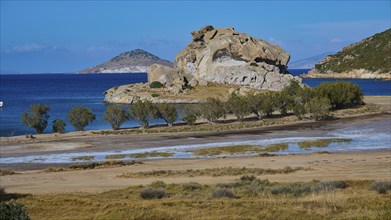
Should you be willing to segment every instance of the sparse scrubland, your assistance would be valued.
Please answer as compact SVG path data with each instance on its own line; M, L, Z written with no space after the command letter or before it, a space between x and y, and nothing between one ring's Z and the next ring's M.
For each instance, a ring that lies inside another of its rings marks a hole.
M194 182L179 184L166 184L160 180L146 186L135 186L124 189L92 194L83 193L73 194L21 195L12 195L16 199L11 203L23 203L32 219L257 219L261 218L288 219L298 218L303 219L387 219L391 214L389 207L389 191L382 194L369 190L370 181L327 181L321 182L315 180L311 182L283 183L271 182L266 179L259 179L254 176L243 176L234 182L211 185L199 184Z

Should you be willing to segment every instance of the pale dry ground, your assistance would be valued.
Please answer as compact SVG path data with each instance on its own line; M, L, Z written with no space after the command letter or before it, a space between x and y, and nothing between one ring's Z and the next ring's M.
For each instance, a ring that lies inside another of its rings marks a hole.
M233 181L237 179L241 176L222 176L218 177L206 176L191 177L187 176L159 177L137 178L124 178L116 176L126 172L135 172L157 170L176 170L201 169L223 167L271 168L274 169L283 168L287 166L296 167L313 168L309 170L302 170L288 174L261 175L259 178L280 182L308 182L314 180L326 181L337 180L391 180L391 152L367 152L365 153L321 154L297 155L290 155L271 157L222 158L214 159L175 159L147 161L143 164L123 167L78 171L71 171L51 173L40 172L6 176L1 176L1 186L5 188L7 192L14 193L28 193L39 194L73 192L99 192L131 186L138 185L145 185L157 180L161 180L167 183L177 183L196 182L206 184L212 184Z

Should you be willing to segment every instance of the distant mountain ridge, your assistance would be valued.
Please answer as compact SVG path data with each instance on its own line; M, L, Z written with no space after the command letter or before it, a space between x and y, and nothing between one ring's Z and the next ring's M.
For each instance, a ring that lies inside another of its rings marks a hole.
M149 66L153 64L158 64L171 67L173 66L173 63L167 60L162 59L157 56L150 53L141 49L135 49L135 50L124 52L113 58L103 63L90 68L84 69L78 73L138 73L147 72Z
M391 79L391 28L383 32L378 33L359 42L350 45L344 48L340 52L328 56L320 62L306 75L303 77L318 78L372 78Z
M306 58L291 62L288 64L288 68L291 69L311 69L315 67L315 64L319 63L322 60L327 56L336 52L327 52L318 55Z

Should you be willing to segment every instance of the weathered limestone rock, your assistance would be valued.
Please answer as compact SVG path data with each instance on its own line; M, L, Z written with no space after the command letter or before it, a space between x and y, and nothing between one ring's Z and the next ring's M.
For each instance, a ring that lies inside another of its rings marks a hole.
M179 80L183 82L183 76L180 76L177 71L173 68L166 66L158 64L154 64L148 67L148 83L151 83L155 81L158 81L164 85L172 85L175 80L177 81Z
M177 54L174 65L174 67L182 76L190 76L198 82L212 82L228 84L246 85L257 89L280 90L290 83L291 80L295 80L301 83L301 79L288 74L286 70L290 55L277 46L272 45L262 40L254 38L246 34L237 32L232 28L220 28L216 29L211 26L206 26L197 31L192 32L193 39L184 50Z

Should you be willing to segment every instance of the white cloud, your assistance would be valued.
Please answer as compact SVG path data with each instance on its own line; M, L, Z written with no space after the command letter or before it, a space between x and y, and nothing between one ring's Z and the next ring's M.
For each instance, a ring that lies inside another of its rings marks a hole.
M6 53L33 53L49 51L65 51L66 49L56 46L41 44L33 43L29 43L27 44L17 45L12 47L12 48L6 50Z

